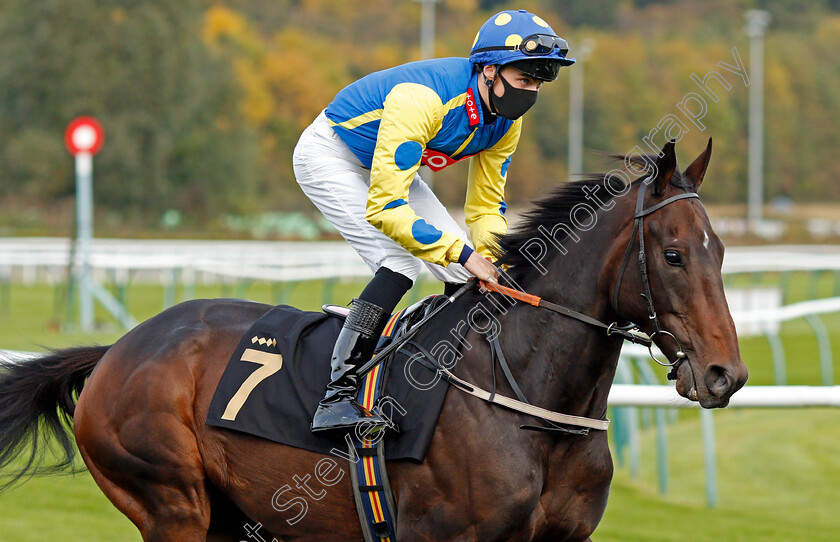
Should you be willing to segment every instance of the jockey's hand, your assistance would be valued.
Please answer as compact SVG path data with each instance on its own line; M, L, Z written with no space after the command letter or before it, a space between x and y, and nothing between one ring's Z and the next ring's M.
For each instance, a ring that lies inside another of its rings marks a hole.
M468 259L464 267L471 273L478 278L490 282L496 282L499 276L499 272L497 267L487 259L483 257L477 252L473 252Z

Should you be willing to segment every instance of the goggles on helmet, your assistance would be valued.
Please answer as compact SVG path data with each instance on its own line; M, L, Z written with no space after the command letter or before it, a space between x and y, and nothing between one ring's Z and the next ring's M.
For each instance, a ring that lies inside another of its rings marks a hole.
M547 34L534 34L524 38L520 44L511 46L493 46L474 49L471 53L473 54L487 51L504 50L515 51L517 50L528 56L545 56L551 54L557 46L561 55L565 55L568 51L568 45L566 41L558 36Z
M538 58L528 58L512 62L505 65L514 68L525 74L542 81L550 82L556 80L562 62L553 58Z

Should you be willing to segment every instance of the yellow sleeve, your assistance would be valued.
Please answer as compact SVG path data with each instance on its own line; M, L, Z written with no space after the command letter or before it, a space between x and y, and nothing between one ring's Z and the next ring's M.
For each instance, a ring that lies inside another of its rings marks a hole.
M385 100L371 167L371 177L366 212L367 221L416 256L426 261L446 266L450 261L457 261L460 254L456 243L464 244L456 235L438 230L434 225L428 223L410 207L408 199L409 187L420 164L421 157L426 145L441 128L443 115L441 98L431 88L415 83L402 83L394 87Z
M507 232L508 224L504 215L506 208L504 193L508 166L512 155L516 149L520 136L522 118L515 121L508 131L494 146L479 153L470 159L469 176L465 206L465 218L470 230L471 238L476 251L484 257L493 257L488 245L492 244L492 234L503 234Z

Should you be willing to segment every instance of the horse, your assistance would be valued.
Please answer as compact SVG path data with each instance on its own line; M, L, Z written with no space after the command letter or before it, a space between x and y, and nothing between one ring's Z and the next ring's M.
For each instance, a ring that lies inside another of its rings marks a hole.
M75 442L91 475L110 501L136 525L145 541L252 540L360 540L362 536L347 477L327 476L333 485L323 488L310 478L324 456L204 424L215 387L242 334L271 307L250 301L229 300L187 300L138 325L112 345L59 350L22 364L6 364L0 380L0 468L23 458L25 466L8 475L7 485L27 475L73 466ZM633 181L622 169L565 183L525 214L517 228L499 238L499 260L510 284L599 321L635 322L672 362L677 393L707 408L723 407L748 378L723 290L720 272L724 250L697 195L711 157L711 138L705 150L683 173L677 166L673 140L658 155L626 157L626 164L642 174ZM532 416L490 405L450 386L424 462L387 462L397 507L399 541L588 541L605 512L613 470L606 430L577 435L520 429ZM524 302L498 313L500 345L523 394L536 406L603 420L623 341L619 333ZM471 345L451 371L460 378L487 389L495 379L487 364L491 348L473 328L465 338ZM301 498L309 503L305 517L294 523L278 509L277 487L292 477L305 483L288 489L281 500ZM58 464L40 466L38 445L49 436L63 451ZM497 390L510 393L511 386L502 381ZM639 252L638 266L629 256Z

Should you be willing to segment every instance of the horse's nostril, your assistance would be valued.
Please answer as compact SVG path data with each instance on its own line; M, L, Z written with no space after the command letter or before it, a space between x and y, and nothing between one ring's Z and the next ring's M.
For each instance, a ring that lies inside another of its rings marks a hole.
M705 370L704 381L710 393L716 396L721 396L726 394L732 386L732 381L726 369L718 365L711 365Z

